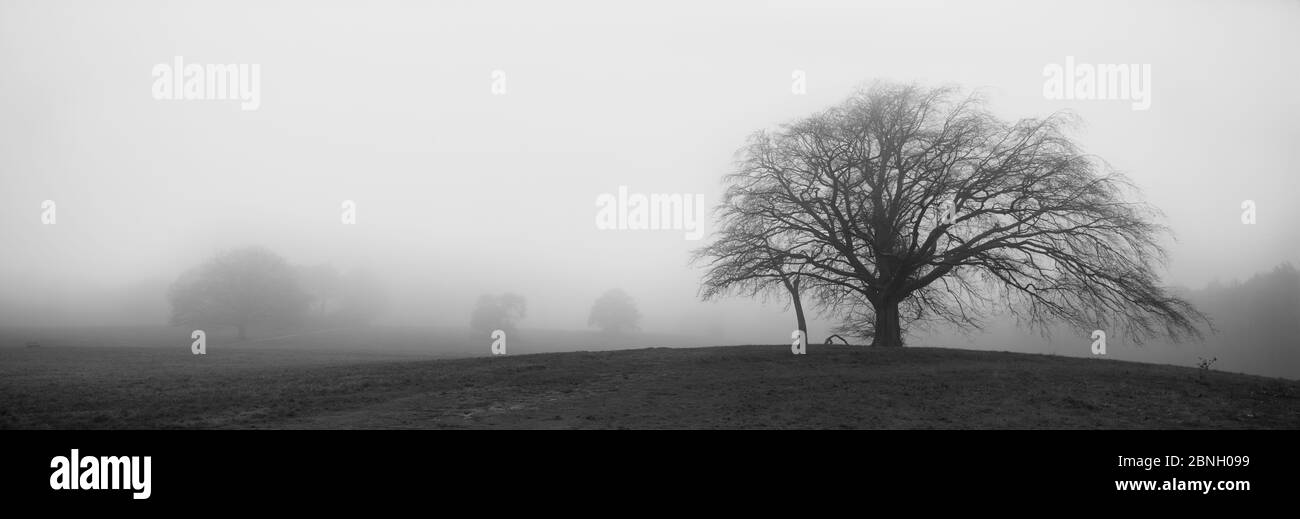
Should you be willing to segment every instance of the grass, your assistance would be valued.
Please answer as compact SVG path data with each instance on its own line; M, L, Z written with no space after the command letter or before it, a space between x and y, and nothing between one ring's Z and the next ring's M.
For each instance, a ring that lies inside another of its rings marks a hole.
M207 356L192 356L186 348L72 346L0 349L0 427L29 429L170 428L777 428L1164 429L1300 429L1300 382L1182 367L1094 359L933 348L875 349L858 346L810 346L807 356L791 356L788 346L743 346L679 349L657 348L601 352L574 352L432 360L428 355L314 351L251 346L210 349Z

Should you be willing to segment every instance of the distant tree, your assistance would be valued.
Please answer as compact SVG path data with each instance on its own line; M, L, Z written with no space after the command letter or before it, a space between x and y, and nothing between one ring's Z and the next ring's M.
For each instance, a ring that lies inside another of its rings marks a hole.
M472 314L470 324L473 331L488 333L498 329L502 330L509 334L513 335L516 330L516 325L526 316L526 301L522 296L512 293L506 293L498 295L485 294L479 297Z
M611 289L598 298L593 305L589 318L589 325L597 327L608 333L623 333L632 332L638 329L641 316L634 299L621 289Z
M170 287L168 297L172 307L171 324L179 326L229 326L237 328L239 340L246 340L249 328L256 326L282 326L296 323L306 310L309 298L300 285L294 270L283 258L264 248L250 247L221 253L202 265L184 274Z
M902 346L905 323L947 322L962 327L977 327L988 311L1000 307L1045 332L1050 322L1064 322L1079 330L1114 329L1137 342L1154 336L1199 337L1206 316L1161 285L1157 270L1167 258L1160 242L1167 229L1154 221L1159 212L1136 199L1137 188L1098 159L1083 152L1065 133L1072 121L1066 114L1007 122L985 107L978 96L959 96L957 90L882 83L853 95L844 103L771 131L758 131L741 150L718 213L721 229L738 228L747 234L758 233L766 240L745 239L752 245L774 248L775 258L752 254L743 247L719 247L721 265L788 269L795 264L805 267L799 274L811 282L822 304L845 318L845 328L879 346Z

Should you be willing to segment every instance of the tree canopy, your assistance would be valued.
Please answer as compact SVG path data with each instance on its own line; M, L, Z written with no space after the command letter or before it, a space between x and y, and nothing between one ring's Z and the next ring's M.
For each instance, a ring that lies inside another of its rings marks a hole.
M731 291L755 292L794 272L822 309L842 318L842 329L885 346L902 346L904 324L946 323L977 327L992 308L1007 308L1020 320L1045 331L1050 322L1064 322L1080 330L1115 329L1137 342L1156 335L1199 336L1204 315L1160 285L1157 270L1168 260L1160 241L1169 230L1155 221L1161 213L1140 201L1136 186L1101 160L1085 153L1066 134L1076 120L1066 113L1007 122L993 114L979 95L964 95L956 88L879 83L856 93L843 103L773 130L756 132L738 152L735 171L726 177L727 189L720 207L717 239L696 254L707 265L703 291L706 298Z
M257 326L278 327L296 323L307 309L310 297L300 286L298 273L286 260L265 248L251 247L221 253L198 267L185 273L171 286L168 296L172 306L171 323L178 326L228 326L236 328L240 340L246 340L249 328Z
M621 289L611 289L600 296L593 304L589 318L589 325L597 327L608 333L626 333L638 330L641 315L633 298Z

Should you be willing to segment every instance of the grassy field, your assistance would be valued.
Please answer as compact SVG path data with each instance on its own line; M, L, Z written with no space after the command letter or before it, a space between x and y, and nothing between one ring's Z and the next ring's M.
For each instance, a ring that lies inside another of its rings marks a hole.
M271 343L211 348L206 356L192 356L185 347L88 346L74 343L36 348L0 347L0 428L559 428L1192 428L1197 429L1300 428L1300 382L1161 365L1037 355L930 348L882 350L856 346L811 346L807 356L792 356L787 346L744 346L678 349L661 348L460 358L400 350L350 351L276 347Z

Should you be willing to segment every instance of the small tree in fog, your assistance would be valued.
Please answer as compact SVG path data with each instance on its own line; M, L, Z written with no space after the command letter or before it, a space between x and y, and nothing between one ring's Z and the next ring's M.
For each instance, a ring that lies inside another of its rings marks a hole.
M638 329L641 315L636 306L635 300L621 289L611 289L598 298L593 305L589 318L589 325L597 327L608 333L624 333L633 332Z
M525 317L526 311L526 302L522 296L512 293L506 293L498 295L485 294L479 297L471 316L471 329L477 332L490 333L495 330L500 329L511 335L515 332L517 323Z
M171 324L178 326L201 327L227 326L236 328L240 340L246 339L249 328L263 326L276 327L296 323L306 310L309 298L302 289L295 271L283 258L264 248L251 247L221 253L200 266L182 275L170 288L168 297L172 307Z

